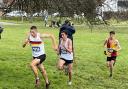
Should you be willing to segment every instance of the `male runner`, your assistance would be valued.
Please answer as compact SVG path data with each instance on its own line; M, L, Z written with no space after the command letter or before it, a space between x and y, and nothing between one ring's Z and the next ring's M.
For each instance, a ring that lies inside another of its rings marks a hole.
M61 34L62 38L59 40L61 40L58 47L58 53L60 56L60 58L58 62L58 69L63 70L61 69L65 69L64 68L65 63L68 67L68 71L69 79L68 85L71 85L72 83L71 79L72 81L72 74L73 60L73 53L72 44L72 40L68 38L68 33L66 31L62 31Z
M47 75L46 71L43 64L41 64L45 61L46 57L45 51L44 48L44 43L42 39L43 38L51 38L53 43L53 48L56 49L56 44L54 35L50 34L41 34L37 31L37 27L36 26L33 26L30 28L30 32L28 36L23 45L23 47L27 46L25 45L29 43L31 45L32 49L32 53L33 59L31 63L30 64L31 67L34 73L36 82L36 86L39 86L40 82L40 80L38 74L38 69L40 70L43 76L46 83L46 89L48 89L49 85L50 85Z
M116 61L117 55L118 57L118 52L121 48L119 42L115 37L115 32L113 31L110 32L110 37L107 38L104 43L104 48L105 46L106 51L104 51L104 54L107 55L107 65L110 70L110 77L112 77L113 67Z

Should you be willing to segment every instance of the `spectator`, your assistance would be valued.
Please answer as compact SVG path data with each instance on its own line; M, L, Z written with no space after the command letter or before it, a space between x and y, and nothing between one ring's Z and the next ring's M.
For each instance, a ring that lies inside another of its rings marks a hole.
M4 28L0 27L0 38L1 40L1 35L3 31L3 29Z
M48 21L48 11L45 9L43 13L45 25L46 28Z
M65 23L61 26L59 34L59 39L63 37L61 37L61 32L65 30L66 30L68 34L68 38L70 38L73 42L73 34L75 33L75 29L73 25L72 26L70 20L65 20Z

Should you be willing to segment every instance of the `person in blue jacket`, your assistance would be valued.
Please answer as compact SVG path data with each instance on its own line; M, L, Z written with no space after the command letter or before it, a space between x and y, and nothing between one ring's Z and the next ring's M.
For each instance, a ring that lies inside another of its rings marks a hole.
M73 34L75 34L75 29L73 25L71 24L70 20L65 20L65 23L60 27L59 36L59 41L61 37L62 39L61 32L63 32L64 30L67 31L68 35L68 38L72 40L73 42Z

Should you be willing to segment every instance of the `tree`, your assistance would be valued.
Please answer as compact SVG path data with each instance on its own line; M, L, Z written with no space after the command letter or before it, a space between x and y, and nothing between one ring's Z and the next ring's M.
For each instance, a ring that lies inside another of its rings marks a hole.
M19 10L24 11L28 13L30 18L32 19L32 14L36 12L40 12L41 10L48 9L49 13L59 12L60 14L60 16L64 16L73 17L74 12L76 12L78 14L84 13L85 17L90 24L94 19L95 21L96 13L96 9L97 5L101 5L99 4L103 3L104 0L13 0L13 4L12 2L13 5L8 5L11 7L9 8L14 8Z

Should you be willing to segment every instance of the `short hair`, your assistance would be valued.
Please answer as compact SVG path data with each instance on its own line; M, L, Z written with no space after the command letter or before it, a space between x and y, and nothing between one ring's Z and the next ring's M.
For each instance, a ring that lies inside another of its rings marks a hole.
M36 29L38 28L35 26L31 26L30 30L31 28L31 30Z
M115 31L110 31L110 34L115 34Z
M68 32L65 30L64 30L60 33L66 33L64 34L68 35Z

